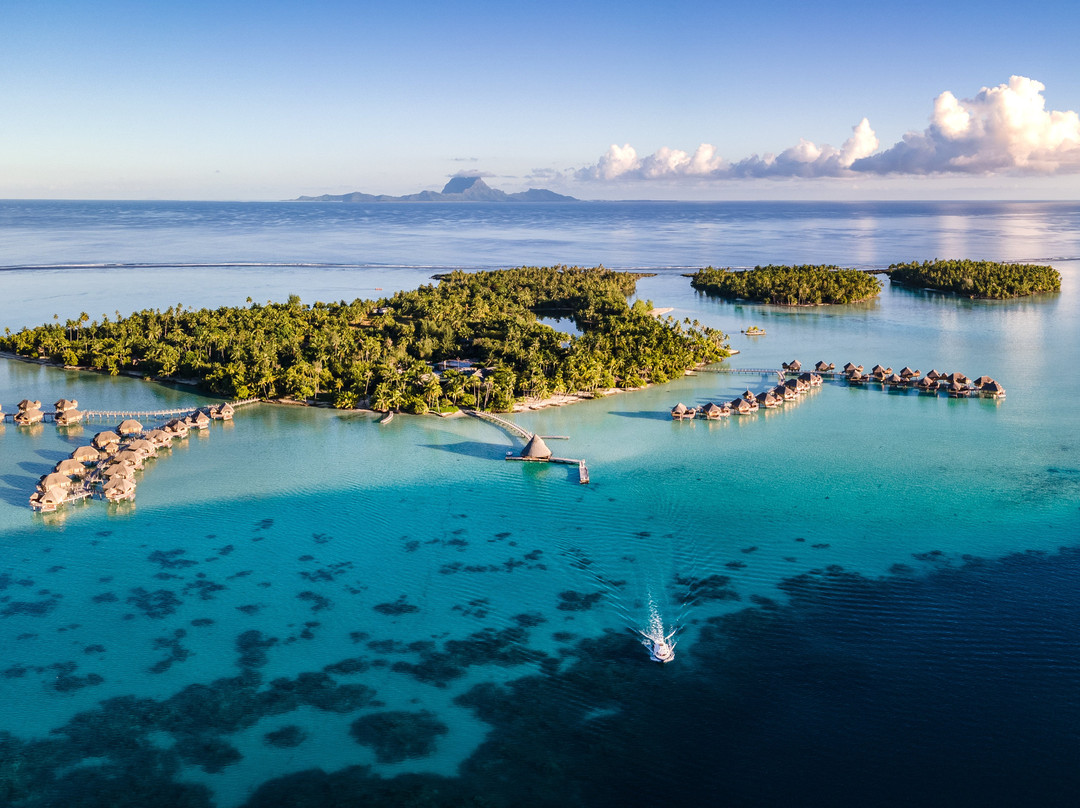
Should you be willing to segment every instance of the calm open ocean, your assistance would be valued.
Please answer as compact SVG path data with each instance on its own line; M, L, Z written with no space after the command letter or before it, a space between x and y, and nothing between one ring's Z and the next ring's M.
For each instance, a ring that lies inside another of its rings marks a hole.
M438 268L568 264L650 269L637 295L731 334L734 367L773 368L792 358L992 375L1008 389L1005 400L953 400L827 384L794 407L720 423L672 423L668 410L765 389L769 377L705 373L651 389L513 417L532 432L570 436L558 453L587 459L592 483L578 486L575 468L502 462L521 442L481 420L399 416L382 427L369 415L258 404L147 463L133 509L93 503L42 516L26 507L37 478L103 427L0 429L0 806L312 806L391 805L1076 806L1080 796L1080 204L1054 203L585 203L578 205L0 202L0 328L178 304L215 307L299 296L305 301L374 298L427 282ZM681 273L707 264L828 263L868 268L940 256L1049 262L1063 274L1061 294L987 303L889 286L870 304L797 310L720 302L696 294ZM19 399L77 398L84 409L153 410L209 401L186 390L0 359L0 404L10 413ZM638 638L655 614L679 634L675 661L656 665ZM749 324L766 328L767 337L742 336Z

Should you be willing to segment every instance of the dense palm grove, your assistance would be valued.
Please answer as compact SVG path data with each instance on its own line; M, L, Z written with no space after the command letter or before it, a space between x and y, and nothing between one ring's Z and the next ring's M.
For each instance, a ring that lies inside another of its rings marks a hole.
M862 271L822 265L771 266L758 266L751 270L737 270L707 267L692 274L692 286L706 294L732 300L738 299L782 305L812 305L853 303L873 298L880 292L881 284L875 277Z
M890 282L907 286L951 292L971 297L997 299L1030 295L1041 292L1060 291L1061 275L1050 266L1000 263L987 261L957 260L937 260L918 263L902 263L890 265Z
M285 303L193 310L178 306L92 322L88 315L3 335L0 348L10 352L118 374L131 371L164 379L197 379L210 391L229 397L329 399L342 408L371 404L375 409L424 412L456 405L505 410L519 397L661 383L697 364L726 357L725 334L696 324L656 319L646 301L626 302L640 276L597 268L525 268L441 276L438 283L376 301L305 305L294 295ZM537 321L537 313L571 317L583 334L569 337ZM434 372L434 364L453 357L471 360L475 367Z

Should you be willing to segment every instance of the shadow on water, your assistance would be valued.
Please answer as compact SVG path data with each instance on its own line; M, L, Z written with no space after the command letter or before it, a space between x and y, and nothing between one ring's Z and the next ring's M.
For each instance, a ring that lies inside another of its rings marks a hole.
M508 448L503 444L486 443L478 441L461 441L453 444L417 444L422 448L434 449L451 453L483 459L504 459Z
M41 475L29 476L10 475L0 475L0 480L4 485L0 487L0 500L12 505L25 506L30 496L34 491Z
M659 411L655 412L649 411L645 412L617 411L609 411L608 414L620 417L664 421L668 421L672 420L670 413Z

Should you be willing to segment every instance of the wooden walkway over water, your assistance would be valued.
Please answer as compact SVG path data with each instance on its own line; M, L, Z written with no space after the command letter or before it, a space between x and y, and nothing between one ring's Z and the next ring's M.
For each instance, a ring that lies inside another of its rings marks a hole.
M81 422L107 423L129 419L146 420L153 420L182 417L213 406L204 404L185 408L148 411L120 411L90 410L82 411ZM244 406L261 402L260 398L251 398L229 402L234 410ZM55 412L43 412L44 422L55 422ZM2 413L2 420L14 420L14 413Z
M514 422L489 412L474 410L462 410L466 414L491 423L519 437L527 443L532 440L535 435ZM553 456L546 458L532 458L516 456L509 452L505 459L510 460L530 462L547 462L578 466L579 484L587 484L590 480L589 472L585 461L581 459L562 458ZM538 436L543 439L552 439L567 440L568 436Z

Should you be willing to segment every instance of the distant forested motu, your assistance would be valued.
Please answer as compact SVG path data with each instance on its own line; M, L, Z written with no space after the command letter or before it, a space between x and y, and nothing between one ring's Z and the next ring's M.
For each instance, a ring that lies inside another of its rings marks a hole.
M343 409L368 404L376 409L426 412L458 405L507 411L517 398L666 382L690 368L728 355L724 333L698 324L653 316L651 303L640 300L628 305L640 275L597 268L560 267L525 268L469 273L454 271L431 284L375 301L303 304L294 294L287 302L195 310L179 306L92 321L87 314L0 336L0 349L25 356L117 374L131 372L163 380L196 380L213 393L231 397L327 399ZM539 313L572 318L582 335L563 334L536 320ZM435 365L450 358L468 361L449 363L437 373Z
M891 283L916 288L928 288L975 298L1002 299L1048 292L1060 291L1061 277L1058 271L1049 266L965 260L935 260L931 261L892 264L889 269Z
M778 266L771 265L748 270L737 270L707 267L692 274L692 286L708 295L731 300L744 300L791 306L854 303L870 299L876 296L882 288L880 282L871 274L857 270L821 265Z

